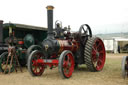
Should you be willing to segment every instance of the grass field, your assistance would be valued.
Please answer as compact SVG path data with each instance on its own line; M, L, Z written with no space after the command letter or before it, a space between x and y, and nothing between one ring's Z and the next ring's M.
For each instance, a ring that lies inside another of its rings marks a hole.
M71 78L67 79L62 79L58 71L58 68L52 69L54 70L46 69L43 75L39 77L32 77L29 73L26 68L23 68L23 72L22 74L19 70L18 73L14 72L6 75L1 73L0 76L0 85L128 85L128 78L124 80L121 75L121 65L122 57L128 54L107 54L106 63L104 69L100 72L89 72L86 67L87 66L83 65L79 66L79 68L75 70Z

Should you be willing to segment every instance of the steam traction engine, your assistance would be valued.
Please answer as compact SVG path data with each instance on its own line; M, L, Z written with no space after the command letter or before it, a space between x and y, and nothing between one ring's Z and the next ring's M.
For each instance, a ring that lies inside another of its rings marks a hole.
M122 60L122 76L125 80L126 76L128 79L128 56L124 56Z
M55 25L55 29L53 29L53 6L47 6L48 18L48 30L47 34L48 34L47 38L44 40L43 39L41 50L35 50L32 52L31 53L28 58L28 69L31 75L34 76L41 76L47 66L49 66L51 69L58 66L59 71L63 78L67 78L71 77L73 70L74 72L74 67L78 65L79 64L86 64L89 70L94 72L99 71L100 71L103 69L105 62L105 50L104 45L101 39L97 37L92 37L92 33L90 28L89 25L85 24L80 27L79 32L73 33L70 32L70 27L66 28L62 28L62 23L56 22Z

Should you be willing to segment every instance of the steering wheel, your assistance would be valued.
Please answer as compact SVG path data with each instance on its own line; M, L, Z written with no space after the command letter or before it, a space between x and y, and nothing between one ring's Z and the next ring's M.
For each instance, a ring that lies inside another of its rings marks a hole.
M90 26L88 24L85 24L81 25L81 26L79 30L79 38L81 42L85 43L86 38L85 40L85 38L92 37L92 32Z

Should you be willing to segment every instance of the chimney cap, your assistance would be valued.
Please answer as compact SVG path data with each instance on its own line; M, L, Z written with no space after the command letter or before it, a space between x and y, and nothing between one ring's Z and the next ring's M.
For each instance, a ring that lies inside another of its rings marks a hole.
M51 5L49 5L45 8L47 8L47 10L53 10L55 8Z

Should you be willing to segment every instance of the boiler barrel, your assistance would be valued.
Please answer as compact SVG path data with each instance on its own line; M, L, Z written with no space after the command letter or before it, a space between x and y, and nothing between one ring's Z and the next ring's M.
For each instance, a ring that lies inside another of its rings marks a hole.
M59 46L60 46L59 50L59 54L60 53L65 50L69 50L73 52L77 51L78 47L78 43L75 41L71 42L73 41L63 40L58 40Z

